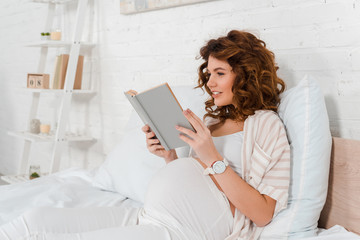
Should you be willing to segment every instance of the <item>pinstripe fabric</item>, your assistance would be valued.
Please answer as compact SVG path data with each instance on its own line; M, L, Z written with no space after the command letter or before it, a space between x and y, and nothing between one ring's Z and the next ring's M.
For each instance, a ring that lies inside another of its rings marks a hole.
M276 112L265 110L257 110L254 115L248 117L244 124L244 142L242 152L243 165L242 172L243 179L262 194L268 195L277 201L274 214L274 217L283 209L287 208L288 193L290 178L290 149L284 125ZM234 228L233 232L226 240L238 239L236 240L258 239L261 233L263 228L257 226L253 223L238 210L236 209L234 220Z

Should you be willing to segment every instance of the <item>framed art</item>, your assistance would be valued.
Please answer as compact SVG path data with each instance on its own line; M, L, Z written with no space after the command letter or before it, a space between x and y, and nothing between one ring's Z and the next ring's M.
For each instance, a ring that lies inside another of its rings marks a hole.
M142 12L155 10L186 5L204 2L214 1L216 0L120 0L120 13L123 14L130 14Z

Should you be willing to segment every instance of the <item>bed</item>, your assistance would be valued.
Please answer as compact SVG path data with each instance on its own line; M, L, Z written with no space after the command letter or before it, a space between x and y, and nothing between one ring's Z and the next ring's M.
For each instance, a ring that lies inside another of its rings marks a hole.
M360 234L360 155L360 141L338 138L334 137L331 158L328 193L326 202L319 221L319 227L327 229L335 225L340 225L352 232Z
M0 188L0 225L9 221L29 209L39 206L68 207L115 206L141 206L141 203L125 197L118 193L105 191L93 186L94 176L95 171L89 171L73 168L45 177L28 182L2 186ZM360 153L360 141L337 138L333 138L333 143L328 194L326 203L321 215L319 222L320 231L319 236L307 239L321 240L340 239L345 240L360 239L360 236L355 234L360 234L360 163L359 159Z
M147 183L156 171L164 165L164 161L148 153L145 146L144 136L140 129L142 124L136 114L132 114L124 134L124 140L118 144L99 168L91 171L82 169L70 169L27 182L10 185L0 186L0 225L8 222L30 209L36 207L78 208L100 206L98 207L111 206L123 207L132 206L138 207L142 205L144 192L146 191ZM325 183L319 189L325 189L323 196L324 202L317 203L320 208L315 216L315 225L314 230L317 236L307 237L296 236L292 239L324 240L341 239L347 240L360 239L360 190L359 186L360 182L360 141L328 137L332 143L327 145L331 151L331 157L324 154L328 165L321 163L322 169L318 168L319 172L315 172L313 177L325 179ZM310 84L307 78L299 88L288 92L288 96L283 96L284 104L291 110L302 108L292 104L294 99L304 101L314 100L319 93L308 91L311 87L318 91L318 86ZM181 96L180 104L184 107L192 106L191 108L198 116L202 115L202 108L197 109L194 105L194 99L184 97L190 93L183 94L185 88L177 88L173 91L177 97ZM296 139L290 135L301 135L296 132L292 133L291 123L287 121L289 117L289 110L283 106L279 113L288 129L293 153L293 160L295 161L296 148L294 146ZM268 236L262 239L281 239L272 234L276 229L283 228L283 223L274 219L272 223L274 227L269 227L267 232ZM297 102L298 106L311 106L312 111L318 112L327 111L323 102L320 110L314 105ZM304 128L298 121L303 122L300 115L293 115L296 119L296 126L302 133ZM186 156L189 148L177 149L178 156ZM325 137L321 134L318 140L314 139L310 142L311 146L317 142L324 142ZM293 179L296 175L297 165L293 165ZM315 130L320 129L323 124L317 125L312 123ZM315 114L305 115L308 120L310 115L316 119L320 118ZM319 220L320 212L326 199L326 203ZM292 184L292 192L296 191L296 184ZM307 179L311 184L318 179ZM303 159L312 163L313 158ZM201 96L197 101L203 101L205 97ZM131 174L135 168L138 175ZM317 220L320 227L317 231ZM296 93L306 94L305 97ZM327 171L330 164L330 173ZM311 133L306 137L311 138ZM316 144L315 150L319 149ZM318 155L309 154L313 157Z

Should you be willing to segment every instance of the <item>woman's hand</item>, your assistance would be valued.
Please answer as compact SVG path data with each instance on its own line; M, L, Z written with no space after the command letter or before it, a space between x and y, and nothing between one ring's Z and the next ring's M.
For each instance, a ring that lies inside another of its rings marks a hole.
M178 158L175 150L174 149L167 151L165 149L161 144L160 146L160 141L157 139L155 134L150 128L148 125L144 125L146 126L142 127L142 131L146 134L146 139L147 149L153 154L157 156L161 157L165 159L166 163L168 163Z
M180 137L183 141L190 145L195 152L203 163L209 166L215 161L222 160L223 158L218 152L213 142L210 130L206 127L202 120L191 111L188 109L183 112L188 121L192 124L193 127L196 131L196 133L189 129L182 127L176 125L176 129L181 132ZM188 137L182 134L188 135Z

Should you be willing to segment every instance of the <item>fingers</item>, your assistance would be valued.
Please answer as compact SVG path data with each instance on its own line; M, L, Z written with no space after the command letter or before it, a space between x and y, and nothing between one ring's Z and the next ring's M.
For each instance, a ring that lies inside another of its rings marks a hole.
M201 119L189 109L183 111L184 115L189 121L195 129L196 131L203 130L207 129L207 128L203 123Z
M195 141L191 139L184 135L180 134L179 138L189 145L192 146L193 146L194 142Z
M156 136L154 132L147 132L146 134L146 138L149 139L156 139Z
M149 146L156 145L157 145L161 142L157 139L148 139L147 141L147 145Z
M196 133L189 129L179 126L175 126L176 129L181 132L187 135L193 139L196 137Z
M146 133L150 131L150 127L148 125L144 125L142 128L142 130L145 134Z
M156 144L154 145L152 145L147 147L148 149L151 153L155 153L157 151L165 150L165 149L162 145Z

